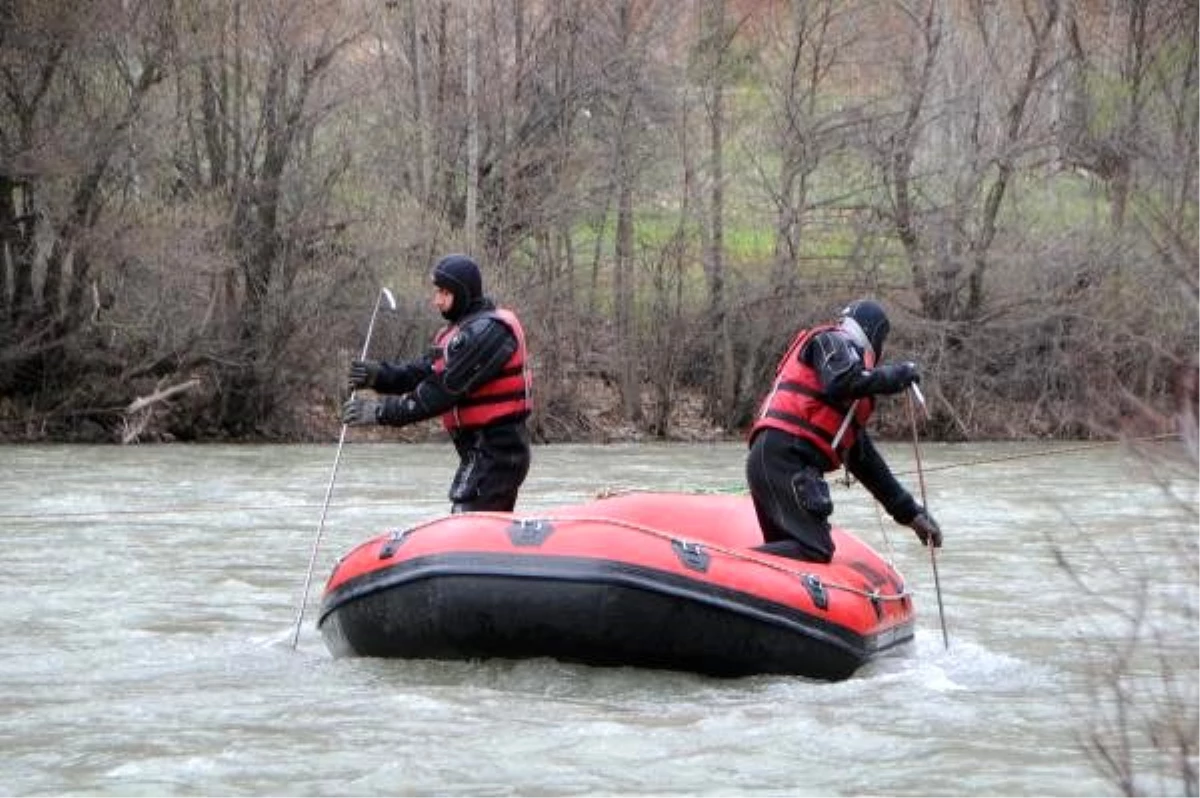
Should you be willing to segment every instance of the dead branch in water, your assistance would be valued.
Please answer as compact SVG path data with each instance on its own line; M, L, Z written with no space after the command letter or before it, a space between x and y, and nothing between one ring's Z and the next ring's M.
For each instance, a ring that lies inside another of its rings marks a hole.
M121 442L125 444L136 442L152 418L154 405L163 402L176 395L196 387L200 384L200 379L194 378L182 383L158 390L147 396L137 398L127 406L124 412L123 427Z

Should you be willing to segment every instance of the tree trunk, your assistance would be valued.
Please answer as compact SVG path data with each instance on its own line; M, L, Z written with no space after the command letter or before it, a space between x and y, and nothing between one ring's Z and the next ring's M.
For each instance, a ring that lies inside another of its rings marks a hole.
M467 152L466 184L466 201L464 231L467 252L475 254L478 240L477 200L479 177L479 136L478 129L479 119L478 102L476 94L477 71L475 19L474 14L475 3L470 1L466 4L467 24L466 73Z
M640 394L638 345L635 338L634 279L634 178L633 159L634 93L636 89L631 80L622 89L615 141L615 188L617 200L614 265L614 315L618 357L617 369L619 388L625 418L640 427L643 419ZM622 0L619 11L622 52L629 63L636 57L633 50L632 10L630 0ZM629 69L625 76L631 79L635 70Z
M728 299L726 295L724 253L724 128L726 124L724 106L724 57L731 35L726 31L725 0L706 0L702 14L702 39L706 44L705 60L707 64L705 75L709 140L709 186L708 236L704 256L704 261L708 290L708 332L712 337L711 361L715 369L713 389L710 395L710 415L721 424L727 424L733 415L736 402L737 371L729 325Z

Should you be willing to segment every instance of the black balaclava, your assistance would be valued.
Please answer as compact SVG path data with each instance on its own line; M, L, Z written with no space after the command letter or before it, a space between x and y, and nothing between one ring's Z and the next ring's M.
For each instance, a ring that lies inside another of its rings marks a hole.
M842 310L840 315L842 319L853 319L865 335L874 351L877 360L881 360L884 345L890 329L890 323L882 306L876 301L869 299L860 299L851 303Z
M483 298L481 273L476 262L466 255L451 254L442 258L436 265L432 274L432 282L437 286L451 292L455 298L450 309L442 314L449 322L456 322L478 305Z

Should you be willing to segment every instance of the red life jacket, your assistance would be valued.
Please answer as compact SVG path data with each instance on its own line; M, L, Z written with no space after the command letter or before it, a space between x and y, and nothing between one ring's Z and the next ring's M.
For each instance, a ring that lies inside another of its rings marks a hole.
M518 346L496 377L478 386L464 397L456 407L443 414L442 421L446 431L477 428L501 421L524 417L532 410L531 376L526 366L527 354L524 330L516 316L508 309L498 308L485 314L507 325L516 337ZM445 344L452 339L461 324L444 327L435 337L433 366L436 373L441 373L445 368Z
M751 429L750 438L763 428L769 427L785 431L811 442L828 457L835 469L841 465L842 454L854 445L857 430L865 427L874 409L874 400L870 397L861 397L852 404L834 403L824 395L818 370L800 360L798 355L814 336L820 333L839 329L834 325L824 325L800 331L793 340L778 367L776 378L771 391L763 401L758 418ZM833 448L833 442L852 408L854 415L838 442L837 452ZM869 369L874 366L874 354L868 350L865 356L865 366Z

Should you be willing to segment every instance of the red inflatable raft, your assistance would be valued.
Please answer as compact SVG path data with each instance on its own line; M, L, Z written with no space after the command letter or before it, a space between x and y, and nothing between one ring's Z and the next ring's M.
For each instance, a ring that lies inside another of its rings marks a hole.
M901 576L871 548L844 530L834 529L837 552L831 564L805 563L752 550L763 541L749 496L659 493L631 493L535 514L475 513L452 515L370 539L338 560L325 588L318 625L332 655L446 659L551 657L588 664L676 669L720 676L780 673L830 680L844 679L880 652L912 640L915 612Z

